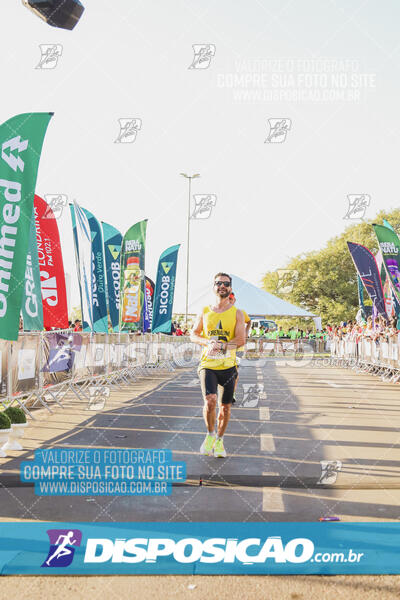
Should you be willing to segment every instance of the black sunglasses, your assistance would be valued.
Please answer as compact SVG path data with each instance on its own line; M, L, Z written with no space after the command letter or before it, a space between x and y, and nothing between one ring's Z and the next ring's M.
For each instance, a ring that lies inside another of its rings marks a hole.
M230 287L231 285L231 283L230 282L222 281L215 281L214 284L215 285L219 287L222 285L224 285L226 287Z

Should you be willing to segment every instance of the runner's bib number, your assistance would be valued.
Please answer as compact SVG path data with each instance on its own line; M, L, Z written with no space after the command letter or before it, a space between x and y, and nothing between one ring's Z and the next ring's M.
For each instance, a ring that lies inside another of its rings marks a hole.
M207 358L213 360L218 360L226 358L226 349L224 350L217 348L213 348L211 344L210 343L207 347L206 354Z

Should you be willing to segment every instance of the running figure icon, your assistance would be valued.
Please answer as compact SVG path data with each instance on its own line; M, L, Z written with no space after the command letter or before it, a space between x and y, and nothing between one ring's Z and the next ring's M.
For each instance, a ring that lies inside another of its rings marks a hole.
M50 562L56 557L60 558L73 553L71 549L66 546L73 545L77 543L77 539L72 539L74 535L74 531L70 531L65 535L60 535L55 543L57 547L54 553L46 560L46 564L50 567Z

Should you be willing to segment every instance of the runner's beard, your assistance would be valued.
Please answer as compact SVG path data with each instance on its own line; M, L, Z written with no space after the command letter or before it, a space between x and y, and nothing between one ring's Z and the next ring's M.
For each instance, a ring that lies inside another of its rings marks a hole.
M225 288L225 290L223 290L219 289L217 293L220 298L225 298L229 296L230 292Z

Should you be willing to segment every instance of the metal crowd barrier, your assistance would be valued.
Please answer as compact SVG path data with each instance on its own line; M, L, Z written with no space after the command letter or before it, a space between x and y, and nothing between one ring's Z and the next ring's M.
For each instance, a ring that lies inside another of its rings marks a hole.
M393 335L388 340L363 338L357 340L333 338L331 341L331 354L332 364L351 368L359 372L366 372L381 376L382 380L394 383L400 380L400 367L399 352L400 340L398 335Z
M17 342L0 341L1 380L0 385L0 404L4 407L17 404L33 419L32 408L40 405L52 412L51 404L58 404L61 408L64 397L71 394L80 400L90 400L90 388L94 386L107 386L114 388L134 382L140 377L150 376L156 372L165 371L172 372L179 368L192 366L198 362L201 347L190 342L188 337L177 337L159 334L146 334L110 333L106 334L77 332L69 330L60 330L45 332L20 332Z

